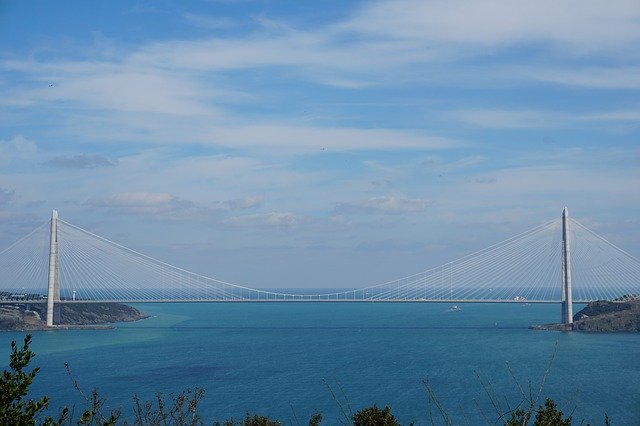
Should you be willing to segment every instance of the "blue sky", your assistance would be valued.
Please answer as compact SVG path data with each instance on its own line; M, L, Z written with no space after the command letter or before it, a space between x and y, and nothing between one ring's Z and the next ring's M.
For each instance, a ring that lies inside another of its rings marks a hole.
M0 1L0 247L4 247L49 217L52 207L72 223L170 263L231 282L260 287L354 287L374 284L436 266L559 216L565 204L577 219L636 256L640 255L640 97L640 4L636 1L352 1L295 2L273 1Z

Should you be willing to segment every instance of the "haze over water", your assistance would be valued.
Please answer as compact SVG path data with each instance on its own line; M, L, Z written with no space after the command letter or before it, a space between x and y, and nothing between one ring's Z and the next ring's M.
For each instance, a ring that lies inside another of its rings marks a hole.
M294 413L304 423L316 409L324 414L326 424L336 424L341 418L341 410L328 388L332 389L347 412L349 403L354 411L375 403L381 406L388 404L403 423L428 424L427 395L422 381L428 378L437 397L458 423L476 424L482 418L474 400L494 419L486 394L476 375L476 371L514 405L520 401L517 388L506 367L507 362L523 387L531 380L535 392L557 344L557 352L541 395L554 398L566 414L575 410L574 419L602 425L606 411L614 424L637 424L640 420L640 341L635 334L596 334L528 331L527 325L557 321L560 313L560 305L491 304L462 304L460 312L451 312L448 304L410 303L258 303L148 304L137 306L153 317L139 322L119 325L115 330L35 332L33 347L37 355L33 364L42 368L33 388L34 395L45 393L52 397L52 408L79 399L62 364L69 360L74 376L86 391L96 386L111 408L121 408L130 415L134 393L151 400L156 392L177 392L188 387L202 387L207 391L200 410L207 421L243 416L247 411L265 414L295 425ZM6 364L10 340L21 340L24 333L0 333L0 355Z

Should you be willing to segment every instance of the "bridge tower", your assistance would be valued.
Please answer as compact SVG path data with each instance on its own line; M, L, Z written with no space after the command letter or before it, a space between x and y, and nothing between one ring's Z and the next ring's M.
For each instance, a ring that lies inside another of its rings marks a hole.
M50 230L50 245L49 268L48 284L47 305L47 318L46 322L47 326L54 326L54 302L60 301L58 257L58 234L57 230L58 214L57 210L52 211Z
M573 324L572 303L571 267L570 247L569 220L568 209L564 207L562 215L562 271L561 275L562 285L562 323L567 324Z

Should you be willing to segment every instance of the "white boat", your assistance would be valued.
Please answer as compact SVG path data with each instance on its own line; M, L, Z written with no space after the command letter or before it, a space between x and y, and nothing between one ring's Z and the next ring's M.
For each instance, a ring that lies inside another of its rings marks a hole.
M453 305L450 309L450 311L454 312L461 311L461 308L456 305Z

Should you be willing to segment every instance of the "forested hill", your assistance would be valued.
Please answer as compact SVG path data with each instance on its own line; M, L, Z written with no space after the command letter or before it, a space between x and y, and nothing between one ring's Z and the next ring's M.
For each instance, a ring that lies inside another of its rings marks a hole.
M540 325L532 325L530 329L541 330L565 331L608 332L640 332L640 299L636 296L625 296L623 300L609 301L604 300L591 302L584 308L574 315L572 324L555 323Z
M60 310L60 317L59 326L89 326L102 325L120 322L127 322L139 320L148 317L144 313L128 305L117 303L67 303L58 305ZM42 303L28 305L26 304L4 305L0 306L0 330L33 330L46 329L46 304Z
M629 301L598 301L589 303L586 307L574 315L574 322L573 329L581 331L602 332L640 332L640 300L631 300Z

